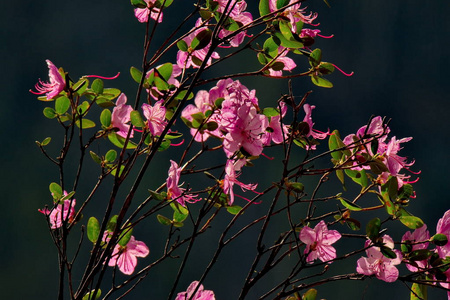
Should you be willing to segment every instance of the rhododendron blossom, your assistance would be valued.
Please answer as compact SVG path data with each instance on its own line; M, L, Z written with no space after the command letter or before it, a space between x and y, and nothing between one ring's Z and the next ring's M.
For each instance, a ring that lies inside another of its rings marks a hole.
M112 267L117 266L121 272L127 275L131 275L134 271L137 264L137 257L146 257L149 253L149 249L144 242L135 240L134 236L132 236L126 246L121 246L118 244L115 246L111 257L107 265Z
M160 136L167 124L167 122L165 118L166 114L166 109L163 105L163 100L156 102L154 106L152 106L146 103L142 104L143 115L147 118L147 126L149 130L153 136Z
M232 205L234 202L234 193L233 188L234 184L239 185L243 191L248 190L255 191L257 184L245 184L237 180L240 174L240 170L243 164L245 164L245 159L240 160L236 161L231 160L227 160L225 168L225 176L222 184L223 186L224 193L228 195L229 197L228 205Z
M398 250L394 249L394 243L391 237L387 235L383 235L383 245L391 249L396 254L396 258L392 259L388 258L381 252L379 247L373 246L370 247L371 241L367 240L364 247L369 247L366 251L367 257L361 257L357 262L357 266L356 270L358 273L370 276L371 275L375 275L379 279L388 282L392 282L396 281L399 275L399 271L395 266L401 263L402 259L402 253Z
M54 209L50 210L46 208L37 210L40 212L48 216L50 225L52 229L56 229L61 227L64 222L72 223L75 216L75 209L76 199L71 199L69 200L64 200L62 204L58 204ZM64 191L64 197L68 193Z
M315 107L314 105L304 104L303 107L305 112L305 116L303 120L303 122L307 123L309 127L309 131L306 135L307 137L311 136L315 139L324 139L329 135L329 131L325 132L321 132L313 128L314 124L311 117L312 113L312 111ZM316 149L316 145L306 145L306 148L309 149L315 150Z
M313 263L314 260L319 259L323 262L330 262L336 258L336 252L335 248L331 245L338 241L341 237L341 234L336 230L328 230L326 223L322 219L313 229L307 226L303 227L300 232L299 237L302 242L306 244L306 247L303 254L307 255L306 260L309 263Z
M310 12L308 15L306 12L306 7L300 9L301 3L290 5L295 2L298 0L291 0L288 5L290 6L279 13L281 16L288 19L291 25L291 31L296 34L297 30L297 23L301 21L302 23L316 26L318 25L312 23L317 18L318 14ZM277 11L277 4L278 0L269 0L269 8L271 12Z
M273 68L269 68L269 74L272 76L282 76L282 71L290 71L296 67L294 60L286 56L289 53L289 49L280 46L279 51L279 55L275 60L275 62L271 65L274 66L278 66L278 67L275 71Z
M438 221L436 229L436 233L438 234L442 234L446 235L448 240L450 241L450 210L449 210L444 213L444 214L442 218ZM445 258L446 256L450 256L450 242L447 242L447 244L443 246L437 246L437 252L441 258Z
M158 22L159 23L161 23L163 19L163 14L161 10L159 8L155 7L155 4L156 0L144 0L147 4L147 8L135 8L134 13L139 22L143 23L148 22L148 18L150 15L150 18Z
M270 145L271 141L276 144L282 143L287 137L289 132L288 131L289 126L282 124L282 119L285 115L287 111L287 108L284 102L280 102L280 109L281 111L279 115L270 117L270 120L266 129L266 131L263 137L263 141L264 145Z
M64 90L65 86L65 82L63 78L59 72L57 67L49 60L46 60L49 70L49 82L42 82L39 78L39 82L34 86L37 92L30 90L31 93L38 95L46 94L47 100L51 100L58 95Z
M172 90L166 90L160 91L157 86L152 86L150 90L149 88L147 91L153 99L158 100L162 100L169 95L173 95L176 89ZM170 77L167 81L168 85L173 85L174 87L178 87L180 86L180 82L175 78L182 74L182 72L181 68L176 64L172 64L172 72ZM146 73L146 79L147 79L152 76L156 69L152 69ZM157 69L162 66L159 66L155 68Z
M227 0L218 0L218 6L217 11L223 14L228 3L229 3L227 11L229 17L235 21L240 27L250 24L254 20L250 12L246 12L247 4L245 1L239 1L233 0L230 2ZM246 35L246 29L236 34L228 41L231 47L238 47L243 41ZM229 35L233 33L233 32L225 29L221 29L219 33L219 38L225 38Z
M197 281L193 281L185 292L178 293L177 296L175 300L191 300L189 299L196 300L215 300L215 296L213 291L209 290L205 290L203 286Z
M430 236L426 225L424 225L413 232L408 231L403 235L402 239L402 243L411 244L411 251L419 250L423 249L427 249L429 243L427 241L429 240ZM406 266L411 272L415 272L423 270L427 265L427 260L420 261L416 261L412 262L406 264Z
M166 181L167 191L167 195L168 199L174 200L181 204L182 206L186 206L185 202L196 202L200 200L195 198L197 195L193 195L185 194L185 189L179 187L179 181L181 173L181 169L176 162L170 160L171 164L168 172L168 176Z
M123 93L117 98L116 105L113 110L111 117L111 126L118 129L117 134L122 137L126 138L130 127L130 125L126 123L130 122L130 115L133 110L130 105L126 105L127 97ZM133 137L133 132L132 130L129 137Z

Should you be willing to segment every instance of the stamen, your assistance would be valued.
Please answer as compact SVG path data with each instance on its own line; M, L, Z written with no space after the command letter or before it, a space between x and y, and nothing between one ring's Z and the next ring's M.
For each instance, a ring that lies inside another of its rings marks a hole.
M172 144L171 142L171 146L181 146L184 142L186 140L183 139L180 143L176 144Z
M262 152L261 155L270 160L273 160L274 158L275 157L270 157L266 155Z
M351 73L347 73L345 72L334 64L332 64L335 68L339 70L342 74L349 77L353 75L354 74L353 70Z
M82 76L88 78L94 77L92 78L98 78L108 80L112 80L118 78L118 77L120 74L120 72L118 72L117 75L116 75L112 77L107 77L96 75L88 75Z

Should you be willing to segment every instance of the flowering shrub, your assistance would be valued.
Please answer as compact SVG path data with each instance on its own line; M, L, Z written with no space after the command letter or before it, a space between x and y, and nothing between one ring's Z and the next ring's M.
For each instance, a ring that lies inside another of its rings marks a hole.
M158 278L156 268L171 259L179 263L178 271L172 275L173 283L167 293L169 299L196 299L237 298L316 299L317 292L314 287L334 281L374 277L387 282L401 281L411 288L411 299L425 299L427 286L449 290L449 260L450 211L446 212L437 225L436 234L431 236L422 220L406 209L416 196L413 186L420 172L413 171L414 162L399 152L412 138L393 137L387 119L380 116L371 117L365 125L342 139L338 130L318 131L327 125L313 123L312 112L317 107L307 102L308 94L299 99L291 91L265 108L258 102L263 96L239 79L248 76L275 78L308 77L317 87L332 88L332 83L325 77L337 70L350 77L333 63L322 61L322 51L314 47L314 39L320 35L318 16L297 0L259 0L258 5L259 15L252 14L245 0L218 0L196 1L192 11L181 24L193 26L185 33L178 29L152 54L149 45L162 22L171 22L171 11L179 5L172 0L131 0L135 16L146 28L143 66L130 68L130 76L137 82L137 98L131 101L119 89L104 87L114 79L93 75L82 76L79 80L47 60L49 82L38 81L32 93L39 95L38 99L53 104L43 109L44 116L57 122L65 133L58 156L54 158L47 150L52 138L45 138L38 146L46 158L56 165L60 174L59 182L51 182L50 189L53 204L39 210L46 218L49 231L58 249L60 278L59 299L93 299L126 296L147 277ZM203 289L225 284L223 278L215 278L210 274L231 244L239 243L241 236L249 237L254 245L254 255L240 257L246 267L241 286L229 287L231 296ZM219 218L225 219L226 224L211 244L217 243L212 254L205 255L205 267L198 266L196 281L187 277L186 266L195 245L202 243L201 237L219 222ZM261 66L258 70L212 76L207 70L230 61L240 52L248 52ZM237 178L252 171L251 165L266 164L271 160L279 165L277 180L264 186L254 171L251 183L243 183ZM87 262L83 262L67 248L79 227L92 244ZM91 216L90 207L100 187L111 191L102 215ZM98 179L89 195L78 192L80 185L93 186L81 173L89 162L97 165ZM140 232L145 219L158 224L154 233L168 232L165 244L152 243L152 238ZM392 222L400 222L408 230L398 242L384 232ZM338 260L354 266L354 272L335 275L326 273ZM63 175L69 171L68 160L80 161L73 175L75 181L72 186ZM276 270L283 278L257 290L256 287ZM147 173L168 175L161 183L142 180ZM350 238L359 240L358 249L344 250L343 242ZM325 185L333 177L343 188L334 192ZM81 278L75 278L72 265L85 263ZM165 158L162 152L170 154L164 170L155 166L155 161ZM271 158L266 155L272 148L280 148L279 155ZM304 185L306 177L317 178L314 186ZM278 267L290 257L288 270ZM183 282L191 283L185 292L180 292ZM302 59L310 66L299 72ZM149 194L143 199L136 195L143 190ZM170 56L170 49L177 49L177 56ZM409 273L398 270L403 263ZM368 213L377 213L377 217L368 219ZM203 168L201 158L209 162ZM258 228L257 237L252 234L254 228ZM283 223L275 220L283 215Z

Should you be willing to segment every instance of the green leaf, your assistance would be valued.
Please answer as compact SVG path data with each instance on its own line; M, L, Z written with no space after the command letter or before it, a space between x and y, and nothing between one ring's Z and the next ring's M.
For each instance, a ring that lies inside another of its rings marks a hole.
M102 164L102 160L100 156L98 156L95 152L91 151L90 150L90 155L91 157L96 163L101 165Z
M45 146L49 144L51 141L51 137L48 137L46 138L41 142L40 143L41 146Z
M117 152L114 150L112 149L108 151L105 156L105 160L108 162L114 162L116 160L117 156Z
M276 8L279 9L280 9L285 6L289 4L290 0L277 0L276 4Z
M177 45L178 49L184 52L187 52L188 51L188 47L189 47L185 41L183 40L181 40L177 42Z
M302 295L302 300L316 300L317 294L317 290L313 289L309 289L306 293Z
M342 148L345 148L346 146L341 139L338 130L334 130L330 136L329 137L328 145L330 150L334 150ZM343 155L347 156L351 156L351 151L347 149L343 150L337 151L331 153L332 158L338 161L341 160L341 159Z
M437 246L443 246L447 244L448 242L447 236L444 234L435 234L432 238L431 236L431 241Z
M350 201L343 198L338 198L343 206L352 211L360 211L363 209L360 206Z
M112 143L119 148L123 148L125 144L125 138L124 138L120 136L115 133L110 133L109 135L108 133L108 138L110 141ZM134 149L138 146L136 144L131 141L128 141L126 149Z
M291 40L287 39L281 32L277 32L273 33L273 36L280 41L281 46L286 47L284 48L298 49L304 47L303 43L297 40L296 40L293 36Z
M82 95L86 89L89 83L89 80L86 78L81 78L79 81L72 86L72 90L79 95Z
M159 214L158 213L157 218L158 222L163 225L171 225L172 223L172 221L168 218Z
M109 100L112 100L118 97L121 93L122 92L118 89L114 88L106 88L103 90L102 97L103 97Z
M166 82L169 80L172 74L173 70L173 64L171 63L166 63L157 68L157 72L163 77Z
M113 215L110 219L107 225L107 231L112 232L114 231L117 225L117 221L118 215Z
M148 190L150 193L152 197L152 198L157 200L162 201L166 199L166 197L165 193L158 193L154 191L150 190Z
M130 69L130 73L133 79L138 83L142 82L141 81L142 76L142 72L136 68L135 67L131 67Z
M281 42L277 39L275 41L274 37L270 37L264 42L263 49L265 53L266 53L273 58L274 57L278 55L278 49L280 45Z
M188 214L181 213L180 211L176 210L174 210L173 216L173 220L176 222L181 223L188 217Z
M229 213L233 215L237 215L242 209L242 207L237 205L232 205L234 206L230 206L226 207L226 208L228 212Z
M71 192L63 196L60 200L61 201L68 200L72 198L75 193L75 191L71 191Z
M414 261L419 261L428 259L433 253L433 252L427 249L421 249L413 251L412 251L409 256L409 260Z
M309 76L311 77L311 81L317 86L327 88L332 88L333 86L333 84L328 80L324 78L319 76L313 75L314 76Z
M143 128L141 127L145 127L145 125L139 112L140 111L133 110L130 114L131 123L136 127Z
M97 241L98 237L100 233L100 225L98 220L94 217L90 217L87 224L87 236L90 241L95 244Z
M112 176L116 177L117 169L117 165L113 167L110 173ZM123 164L122 166L121 164L120 169L118 176L119 177L121 176L124 169L125 168Z
M100 107L103 108L107 108L114 107L115 105L115 103L109 99L102 96L97 98L96 99L95 103Z
M267 107L263 109L263 114L268 117L272 117L280 115L280 112L276 109L271 107Z
M351 218L346 218L344 221L347 226L352 230L355 231L359 231L361 227L361 225L359 221L355 219Z
M363 188L367 186L368 182L367 174L366 173L364 169L360 171L353 170L349 169L345 169L345 173L355 182L362 186Z
M123 247L125 247L128 243L131 238L133 230L131 227L126 227L121 233L118 239L118 244Z
M309 60L310 64L312 67L316 67L321 63L322 59L322 53L320 49L318 48L314 50L310 53Z
M79 126L80 128L80 124L82 129L86 129L95 127L97 125L94 122L88 119L83 118L81 122L79 121L81 120L76 120L75 124L76 124L78 128Z
M165 8L169 6L173 3L173 0L156 0L155 3L155 7L160 8ZM164 3L164 7L163 5Z
M409 228L412 229L416 229L421 227L425 224L424 223L419 217L411 216L400 216L399 219L401 222L403 224Z
M410 300L427 300L427 286L423 284L415 283L414 282L411 288Z
M61 96L57 98L55 102L55 109L56 113L61 115L67 112L67 111L70 107L70 99L65 96Z
M100 117L100 121L102 125L106 128L109 128L111 124L111 118L112 114L110 110L108 109L104 109L101 114Z
M210 43L212 35L212 31L208 29L204 29L197 34L192 41L190 47L194 50L199 50L204 48Z
M63 193L62 189L60 185L54 182L53 182L49 185L49 189L54 199L57 200L61 199Z
M325 62L321 62L319 65L319 72L324 75L327 75L333 73L335 69L334 65L330 63Z
M80 115L84 115L88 109L89 109L90 105L88 101L84 101L77 107L77 111Z
M381 222L379 218L373 218L366 226L366 233L369 238L369 239L374 240L379 236L379 232L381 227Z
M49 119L54 119L56 116L56 112L53 108L49 107L45 107L43 111L44 116Z
M259 8L260 16L262 17L266 15L270 14L269 0L260 0L259 4Z
M96 290L92 290L89 292L84 296L83 296L82 300L98 300L96 299L100 298L101 294L101 289L98 289L96 293L95 294L94 296L94 291Z
M104 87L103 81L100 79L98 78L94 80L91 86L91 89L98 95L103 93Z
M163 140L159 147L158 146L158 151L161 152L166 150L170 147L171 143L171 142L172 141L164 139L166 140Z
M390 259L395 259L397 256L395 252L391 249L390 248L385 246L381 246L380 248L380 252L386 257Z

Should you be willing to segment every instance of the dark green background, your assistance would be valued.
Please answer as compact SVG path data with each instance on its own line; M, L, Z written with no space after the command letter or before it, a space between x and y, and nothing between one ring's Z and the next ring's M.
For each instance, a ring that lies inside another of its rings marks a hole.
M144 28L134 17L129 1L49 1L34 1L25 0L3 2L0 16L2 72L1 91L2 111L0 116L2 163L0 185L2 197L0 267L1 299L54 299L56 295L56 256L43 219L37 210L50 202L48 183L57 180L57 171L41 155L34 142L55 133L55 122L45 119L41 113L45 105L28 92L39 78L47 79L45 59L49 59L76 77L91 73L110 76L120 71L123 75L109 85L119 88L133 98L135 86L128 74L129 66L140 66ZM414 140L404 145L403 155L416 160L413 170L422 170L419 182L415 184L417 197L411 210L422 217L433 235L436 222L450 206L448 199L448 190L449 108L448 86L450 21L450 6L447 1L363 1L359 0L331 1L332 9L327 8L320 0L308 1L309 8L319 12L320 29L324 35L335 34L334 39L320 40L316 44L324 51L324 60L334 62L344 70L356 72L353 77L347 78L337 72L328 78L336 85L333 89L321 89L313 86L308 79L293 80L294 94L299 97L309 90L314 90L308 101L317 106L313 117L318 129L339 129L344 136L357 130L373 114L392 118L390 125L392 132L397 138L413 136ZM373 279L351 285L333 285L329 288L319 288L319 296L329 299L379 299L383 292L390 293L385 299L409 298L407 289L401 284L389 285ZM161 269L158 277L148 279L134 299L164 299L168 287L163 285L172 278L170 271ZM286 91L286 84L280 81L271 84L246 81L247 87L256 89L260 102L269 103ZM216 290L218 299L228 299L236 280L224 271L220 281L210 281L207 287ZM166 11L165 22L173 15L180 16L191 7L188 0L178 0ZM178 290L182 290L192 279L184 278ZM399 240L402 232L388 232ZM258 1L248 0L249 6L255 8ZM233 263L239 263L237 250ZM437 297L445 297L441 291ZM223 66L220 72L228 71Z

